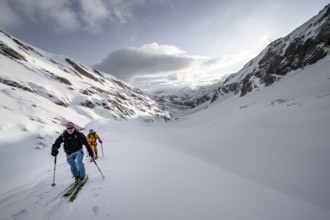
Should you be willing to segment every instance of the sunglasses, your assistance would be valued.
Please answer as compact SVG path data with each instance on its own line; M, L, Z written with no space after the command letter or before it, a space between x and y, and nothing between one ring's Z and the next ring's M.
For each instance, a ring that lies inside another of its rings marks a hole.
M71 127L67 128L67 130L71 130L75 128L74 127Z

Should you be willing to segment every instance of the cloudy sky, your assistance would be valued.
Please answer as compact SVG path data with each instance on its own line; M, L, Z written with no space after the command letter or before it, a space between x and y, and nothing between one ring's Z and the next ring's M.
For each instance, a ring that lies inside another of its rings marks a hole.
M248 0L118 0L0 0L0 28L19 39L48 52L70 56L85 64L94 66L136 86L149 91L161 89L203 85L223 78L226 74L236 72L246 63L255 56L271 42L286 35L318 13L325 5L329 4L329 0Z

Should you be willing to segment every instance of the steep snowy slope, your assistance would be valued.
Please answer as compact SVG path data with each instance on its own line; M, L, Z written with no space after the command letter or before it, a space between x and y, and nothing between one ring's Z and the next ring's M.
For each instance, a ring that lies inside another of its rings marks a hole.
M7 131L6 137L10 131L14 129L20 129L27 132L34 132L41 129L47 131L49 125L58 125L55 130L60 131L62 126L65 121L74 121L82 127L89 121L100 118L107 118L122 119L140 117L150 120L158 118L165 120L170 119L170 114L161 106L151 99L138 89L131 86L113 77L81 64L71 58L50 54L32 47L0 31L0 81L1 99L3 104L0 104L0 131ZM44 112L48 112L47 117L42 118L38 117ZM0 140L5 133L1 132ZM22 114L28 111L28 115ZM29 123L29 127L25 126Z

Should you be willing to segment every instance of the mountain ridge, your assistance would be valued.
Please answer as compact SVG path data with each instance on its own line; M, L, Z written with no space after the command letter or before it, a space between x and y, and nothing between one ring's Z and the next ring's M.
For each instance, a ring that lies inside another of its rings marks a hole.
M202 87L195 90L183 91L182 95L171 95L167 96L147 95L140 90L129 85L111 75L81 64L73 58L51 54L43 51L21 41L0 30L0 54L5 58L1 60L6 63L1 65L0 83L3 87L2 91L14 88L29 92L50 100L54 104L66 108L74 108L87 117L95 119L99 117L122 119L141 117L148 121L156 118L167 121L171 119L173 112L190 109L202 105L207 105L220 101L228 96L237 95L241 97L253 91L259 91L264 87L271 85L280 80L291 71L303 68L308 65L312 65L329 54L330 46L330 5L326 5L318 14L283 38L279 38L271 43L254 58L247 63L241 70L228 76L223 82L218 82L206 87ZM15 73L16 69L6 67L9 61L11 67L15 63L19 64L20 71L27 72L26 76ZM47 83L48 89L42 85L38 84L38 80L51 80ZM58 117L62 123L70 118ZM86 109L91 109L93 113L86 111ZM37 80L37 75L42 78ZM56 85L50 85L52 81ZM30 79L36 80L36 83Z
M330 5L328 5L315 16L285 37L274 41L269 45L256 57L249 62L236 74L226 79L223 86L218 88L218 94L220 94L232 92L242 97L253 90L258 89L264 86L268 86L279 80L289 72L315 63L319 60L327 56L330 48ZM217 98L215 93L212 99L214 102Z
M178 97L173 95L156 97L156 99L165 105L172 106L178 109L185 109L194 108L203 104L208 105L229 95L237 95L241 97L246 95L251 92L260 90L264 87L271 85L280 80L291 71L303 68L308 65L312 65L323 58L329 55L330 47L330 4L322 9L318 14L294 30L289 34L272 42L255 57L246 64L236 73L231 74L221 83L215 83L208 88L202 87L195 90L196 93L202 89L204 93L197 96L187 92L185 96Z
M0 87L2 100L10 100L11 105L6 105L0 104L0 108L4 115L9 114L18 121L14 123L8 118L1 117L0 130L16 129L18 123L24 131L37 131L40 127L44 128L49 123L57 125L57 132L61 131L63 124L67 121L75 121L80 127L92 120L96 120L100 118L109 118L117 120L126 120L132 118L140 118L145 121L162 120L168 121L172 115L160 104L153 100L147 95L140 90L114 77L82 64L70 57L51 54L29 45L11 36L5 32L0 30ZM16 105L23 105L19 109L30 112L30 118L23 117L22 112L16 112L12 111ZM35 123L35 127L28 129L24 128L24 123L31 120ZM43 111L46 111L50 113L47 119L38 118L38 114ZM50 109L40 109L38 102L46 102Z

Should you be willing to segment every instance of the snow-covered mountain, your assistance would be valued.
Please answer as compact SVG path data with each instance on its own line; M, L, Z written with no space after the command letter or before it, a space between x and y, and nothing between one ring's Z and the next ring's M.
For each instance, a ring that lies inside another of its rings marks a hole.
M220 102L215 102L206 109L181 117L174 121L145 123L140 120L119 120L99 119L85 125L87 129L92 128L100 133L103 143L104 157L100 155L97 163L106 178L103 179L96 166L85 157L84 161L89 180L75 201L71 203L61 195L73 180L62 148L59 153L56 168L55 187L51 187L54 171L54 160L50 153L50 147L58 134L46 135L43 129L29 136L21 136L20 126L15 130L2 130L1 135L15 137L11 139L3 138L0 143L0 219L17 220L33 220L38 219L53 220L90 219L111 220L166 220L171 219L188 220L213 220L217 219L256 220L274 219L287 220L330 220L330 174L329 170L330 146L330 57L328 56L318 62L303 69L290 72L280 81L264 88L261 92L251 92L242 97L230 96ZM24 105L11 106L11 111L17 111L27 117L32 114L28 111L21 111ZM45 147L39 150L34 149L38 143L37 138L45 143ZM27 120L24 129L34 127L34 120ZM49 112L43 111L37 116L41 119L49 117ZM39 106L47 110L48 102L40 102ZM11 105L10 99L2 100L2 105ZM50 125L56 130L57 124Z
M161 119L148 124L141 120L114 120L114 118L145 116L150 117L168 117L166 111L150 111L158 105L132 87L81 64L70 58L55 56L29 46L1 32L0 71L1 75L0 112L0 219L17 220L45 219L50 220L90 219L161 220L175 219L204 220L222 219L251 220L279 219L284 220L330 220L330 174L329 170L330 146L330 54L301 68L293 68L283 75L269 74L282 79L266 86L266 81L261 83L261 78L268 79L262 74L252 75L254 68L263 69L260 62L268 50L266 50L238 73L229 78L224 85L198 90L201 96L216 90L220 97L211 104L207 102L189 110L184 110L182 116L165 123ZM99 133L103 142L102 149L103 154L96 162L106 178L102 178L96 166L85 157L84 161L89 179L73 204L61 195L73 180L62 148L59 153L56 166L50 152L50 147L63 128L61 124L66 120L71 120L87 129L92 128ZM123 106L122 110L107 109L101 100L115 100ZM245 77L254 87L243 94ZM133 116L124 112L132 108L137 113ZM324 44L322 48L328 50L328 44ZM57 185L51 187L53 179ZM298 28L296 33L304 33ZM195 96L187 96L190 100ZM228 92L224 91L227 85Z
M270 85L279 80L284 76L291 71L296 70L315 63L326 56L330 50L330 3L316 16L315 16L288 35L273 42L269 45L256 57L249 62L236 74L230 76L225 80L224 85L218 88L218 93L216 93L212 100L213 101L220 95L226 94L231 92L243 96L248 93Z
M221 99L230 95L236 95L243 96L250 92L259 90L276 82L283 78L286 74L293 70L302 69L307 66L315 63L329 54L330 48L330 5L327 6L315 16L288 35L275 41L270 44L257 56L245 65L239 72L232 74L222 83L217 83L208 87L204 87L191 92L187 91L182 95L154 96L157 100L165 105L181 109L186 109L193 108L206 102L211 103L220 98Z
M131 86L116 78L84 65L69 57L54 55L38 49L19 40L0 30L0 79L1 99L4 104L0 104L1 112L0 116L1 118L0 130L2 131L20 128L27 131L35 131L50 124L54 125L58 125L58 129L62 129L62 126L65 121L75 121L82 127L89 121L101 118L109 118L120 119L141 117L147 120L152 120L156 118L167 120L172 116L161 106L138 89ZM47 118L41 118L37 115L42 115L42 112L49 112ZM30 124L30 128L25 127L26 124ZM30 113L28 115L22 114L26 112ZM14 106L20 106L17 110Z

